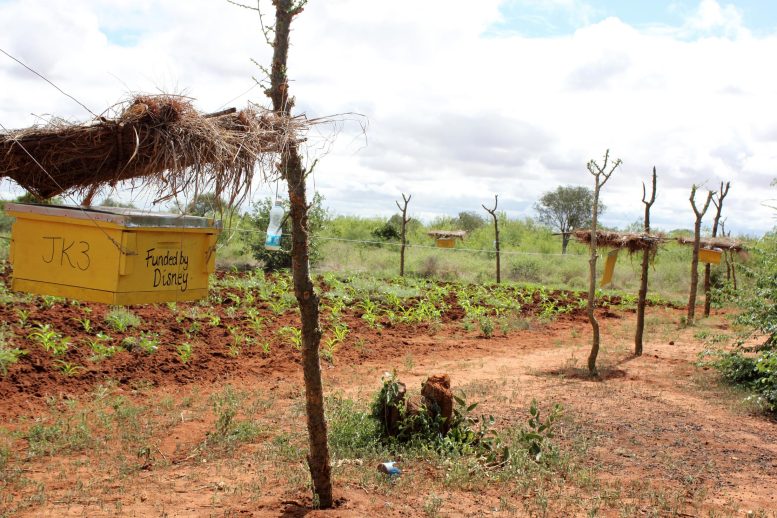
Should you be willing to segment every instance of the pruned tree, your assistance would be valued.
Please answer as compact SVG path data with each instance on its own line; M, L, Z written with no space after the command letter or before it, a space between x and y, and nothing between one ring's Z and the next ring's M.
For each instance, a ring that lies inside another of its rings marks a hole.
M499 232L498 223L498 219L496 211L498 204L498 195L495 195L495 201L494 208L490 209L483 205L481 206L492 216L494 224L495 241L496 259L496 283L501 283L500 252Z
M686 321L688 325L693 325L695 318L695 309L698 286L698 268L700 244L701 223L702 219L708 208L714 194L714 191L709 191L703 208L700 210L696 207L695 197L698 186L694 184L691 189L690 202L695 215L694 232L694 239L691 269L690 290Z
M546 192L534 206L538 214L539 221L558 231L562 236L562 254L566 253L572 231L576 228L582 228L591 224L592 208L594 195L592 191L586 187L566 186L560 186L554 191ZM597 210L597 216L601 216L605 209L604 205L600 204Z
M726 282L731 284L732 290L737 291L736 271L735 269L734 252L731 250L724 250L723 255L726 265ZM731 232L725 230L725 219L720 221L721 235L724 237L730 237Z
M311 172L303 164L298 141L290 139L281 154L278 166L280 175L287 181L290 206L290 217L292 224L292 273L295 296L300 309L302 344L302 360L306 399L307 426L309 439L309 451L307 458L313 485L314 498L321 508L329 508L333 505L330 460L327 439L327 426L324 413L323 386L321 376L319 349L322 333L319 323L319 297L315 290L310 276L309 255L309 230L306 179ZM295 100L289 93L287 66L291 22L304 8L307 0L271 0L275 10L275 22L273 30L273 53L270 74L270 86L264 91L272 101L273 111L284 117L290 117ZM269 34L262 23L265 38Z
M726 182L725 185L721 181L720 189L715 197L713 197L712 202L716 208L716 213L713 222L711 233L712 238L717 237L717 233L724 199L728 193L730 186L730 182ZM705 294L704 313L704 317L709 317L711 309L711 264L705 264L704 277L704 290Z
M635 356L641 356L643 351L643 339L646 299L647 301L648 281L649 267L651 256L651 251L646 248L643 253L641 268L640 288L638 294L637 316L635 338ZM645 206L644 223L643 230L645 234L650 234L650 209L655 201L657 189L657 180L656 169L654 165L652 175L652 193L650 199L647 199L645 182L642 183L643 189L642 201Z
M404 276L405 264L406 236L406 230L409 219L407 216L407 208L412 195L406 197L404 193L401 193L403 201L403 205L401 207L398 201L394 201L402 213L401 220L401 228L400 267L400 276Z
M595 305L597 249L597 228L599 211L599 197L601 189L622 162L619 158L610 164L609 148L605 154L602 166L592 159L587 164L588 171L594 178L594 187L591 208L591 230L589 272L589 288L587 306L587 314L592 327L592 346L588 361L588 368L591 376L597 376L596 362L600 345L600 332L599 325L594 313Z

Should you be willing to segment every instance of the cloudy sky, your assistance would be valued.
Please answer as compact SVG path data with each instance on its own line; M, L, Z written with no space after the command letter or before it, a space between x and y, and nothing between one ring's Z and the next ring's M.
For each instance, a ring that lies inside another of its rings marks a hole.
M691 228L693 217L688 200L692 183L715 190L723 180L733 184L724 206L728 230L755 235L773 228L777 189L769 185L777 175L777 69L771 64L777 54L777 6L770 0L657 0L634 2L611 0L394 0L312 0L293 26L289 68L298 111L312 118L341 113L364 114L310 133L308 156L322 158L312 179L331 210L339 214L389 215L402 191L413 195L409 212L420 218L480 209L499 193L500 207L513 217L532 216L534 202L545 192L563 184L593 186L585 165L591 158L600 160L606 149L624 162L603 191L606 225L624 226L642 217L642 184L655 164L660 187L652 218L661 229ZM18 57L97 113L136 92L169 92L190 94L202 111L266 101L253 79L262 73L250 60L269 63L270 50L261 35L257 13L219 0L0 0L0 49ZM7 128L27 127L50 115L87 121L87 110L0 53L0 124ZM10 197L14 191L7 181L0 184L0 195ZM273 186L258 186L253 198L267 195ZM125 195L144 202L144 193Z

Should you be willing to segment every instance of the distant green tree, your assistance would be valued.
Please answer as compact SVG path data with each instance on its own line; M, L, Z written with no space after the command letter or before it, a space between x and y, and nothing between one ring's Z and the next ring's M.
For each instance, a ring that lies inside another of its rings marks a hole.
M248 217L252 229L258 231L249 242L249 250L256 259L262 261L265 270L272 271L291 267L291 223L288 217L284 219L282 230L283 236L281 243L281 251L272 251L264 249L265 233L269 223L269 214L273 204L273 199L268 197L255 203ZM310 238L309 259L311 266L319 262L322 256L320 249L320 243L317 236L329 219L329 215L322 204L323 198L319 193L315 193L308 212ZM288 216L289 202L284 200L284 210Z
M460 229L468 232L472 232L477 229L483 227L485 224L485 219L473 211L464 211L458 213L458 225Z
M400 230L390 219L386 223L372 230L371 235L373 238L378 239L384 241L397 241L401 239Z
M198 194L181 209L180 205L176 206L176 210L185 214L203 217L221 217L223 213L227 212L229 208L228 204L225 200L214 193L206 193Z
M102 207L128 208L132 209L136 208L134 204L122 202L113 198L109 196L107 197L97 204L97 206Z
M562 234L562 255L566 252L571 233L574 229L590 226L592 219L592 211L594 196L593 190L585 187L567 186L560 186L554 191L546 192L535 205L539 221L546 225L551 227ZM600 215L605 211L605 207L600 201L596 216Z

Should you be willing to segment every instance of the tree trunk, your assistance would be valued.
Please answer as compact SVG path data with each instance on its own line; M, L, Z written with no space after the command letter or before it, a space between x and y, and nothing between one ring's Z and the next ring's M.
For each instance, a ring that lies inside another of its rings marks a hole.
M693 325L695 320L695 310L698 287L698 270L700 243L700 235L702 219L708 208L713 195L713 191L708 191L708 195L704 206L700 212L695 205L695 197L697 186L693 184L691 192L690 202L696 217L694 227L694 239L692 259L691 270L690 289L686 321L687 325Z
M635 338L635 356L641 356L643 352L643 342L645 311L648 286L648 280L650 257L650 250L645 250L642 257L640 286L638 295L637 316ZM645 205L644 226L644 233L650 234L650 209L655 200L656 194L656 171L654 166L652 178L652 195L650 200L646 200L646 192L644 182L643 185L643 198L642 200Z
M595 179L595 185L592 209L592 217L589 266L589 286L587 306L587 313L592 329L592 346L588 361L588 368L591 376L597 376L596 362L600 345L600 332L599 325L594 313L595 307L597 248L597 241L598 207L600 190L620 164L622 160L616 160L612 165L610 171L606 172L609 159L609 149L605 154L603 166L599 167L593 159L586 166Z
M314 497L321 508L329 508L333 504L330 466L319 354L319 346L322 333L319 324L319 300L310 277L309 260L308 209L306 190L306 171L302 164L297 141L291 140L281 155L279 167L281 176L287 180L290 203L290 216L292 224L292 272L295 295L300 308L302 335L302 359L306 398L307 427L309 436L309 452L307 459L313 484ZM276 11L274 48L271 75L271 86L266 93L272 99L274 111L284 116L289 116L294 102L288 93L288 80L286 72L290 27L293 17L302 11L301 5L296 5L290 0L273 0Z
M562 255L565 255L567 251L567 247L570 239L570 234L566 232L562 231Z
M481 206L492 216L494 223L495 240L496 258L496 282L498 285L501 281L500 252L499 234L498 223L498 218L496 212L498 204L498 195L495 195L495 204L493 209L489 209L484 205Z
M501 283L501 276L500 253L500 244L499 237L498 220L496 216L494 218L495 241L496 255L496 280L497 284Z
M400 276L404 276L405 266L406 233L406 226L408 222L408 218L406 217L408 204L412 196L405 197L403 192L402 196L404 203L401 207L398 202L395 202L400 210L402 211L401 243L400 254Z
M716 214L713 221L711 236L716 237L724 199L728 192L730 186L730 182L728 182L724 185L721 181L721 188L718 194L717 200L713 199L713 203L716 207ZM706 265L705 263L704 280L705 303L704 306L704 316L709 317L711 310L711 266L708 262Z

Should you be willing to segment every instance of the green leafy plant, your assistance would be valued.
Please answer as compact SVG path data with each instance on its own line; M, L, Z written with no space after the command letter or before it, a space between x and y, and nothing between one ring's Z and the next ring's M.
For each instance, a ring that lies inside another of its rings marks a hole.
M90 358L91 361L100 361L104 359L112 357L119 349L115 346L107 344L113 339L108 335L99 331L94 338L87 339L87 342L93 354Z
M19 358L29 353L25 350L9 346L7 341L8 331L6 326L2 326L0 329L0 373L4 377L8 374L8 370L11 365L18 362Z
M141 332L137 342L138 347L144 352L148 354L151 354L157 351L159 347L159 336L157 333L149 332Z
M86 369L84 367L73 363L62 360L56 360L54 363L57 369L61 372L67 376L74 376L81 372L81 371Z
M80 324L83 331L87 333L91 333L92 327L92 323L90 319L85 317L81 318L75 318L74 320Z
M489 317L482 317L479 321L480 330L482 337L489 338L493 337L494 331L494 324L493 320Z
M115 307L108 312L105 317L105 322L118 332L125 332L131 327L137 327L141 322L140 318L129 310L122 307Z
M30 315L29 311L21 308L17 308L16 311L19 326L23 328L26 327L29 320L29 315Z
M177 346L176 351L177 351L179 360L184 364L187 364L190 360L192 356L192 347L191 343L187 342L183 342Z
M523 444L529 454L535 461L540 462L543 456L554 450L551 440L554 436L554 432L553 428L554 424L562 414L562 407L558 404L553 405L549 414L543 420L536 400L532 400L529 411L530 416L527 422L527 427L520 430L518 437L519 441Z
M47 351L57 356L63 355L67 352L70 343L70 339L62 336L52 328L50 324L45 324L39 323L36 330L29 334L30 338L36 341Z
M280 328L277 332L279 336L288 340L291 344L293 348L297 350L301 350L302 340L302 334L300 329L292 326L285 326Z

